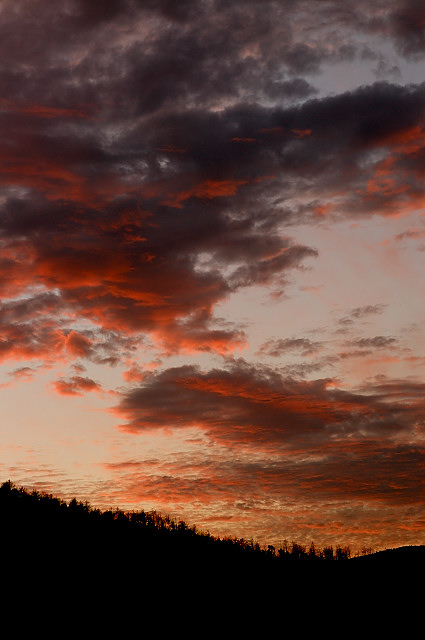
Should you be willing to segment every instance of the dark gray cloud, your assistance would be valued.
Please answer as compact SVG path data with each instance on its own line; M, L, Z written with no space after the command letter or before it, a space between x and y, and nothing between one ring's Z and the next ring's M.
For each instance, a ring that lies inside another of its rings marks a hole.
M366 437L377 437L383 442L403 433L410 434L416 422L424 422L417 402L424 390L424 385L419 383L396 381L380 382L360 392L351 392L339 389L331 379L301 380L284 376L271 368L251 365L242 360L236 360L225 369L215 369L205 372L191 365L174 368L147 376L141 386L124 393L115 411L127 420L123 428L132 432L157 428L198 426L220 442L278 449L281 444L303 447L325 446L332 441L361 441Z
M425 9L424 4L415 0L402 0L396 4L390 18L393 32L398 47L402 54L406 56L412 56L424 54L425 46Z

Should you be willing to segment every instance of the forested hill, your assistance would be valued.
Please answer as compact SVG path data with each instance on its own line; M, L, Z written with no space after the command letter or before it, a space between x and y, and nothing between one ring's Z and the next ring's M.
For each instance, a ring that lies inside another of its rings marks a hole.
M282 575L292 568L316 567L321 573L331 565L342 564L329 561L346 561L350 559L350 549L343 547L318 549L313 544L308 548L294 542L276 549L272 546L263 549L256 542L233 538L222 539L201 531L183 521L175 521L156 512L109 510L103 511L73 499L69 503L49 494L18 488L9 481L0 486L0 532L2 548L7 551L9 557L14 557L22 561L41 560L45 566L74 568L84 566L94 567L98 570L106 565L110 568L143 567L143 571L165 569L196 572L220 568L240 570L245 569L249 572L262 571L275 575ZM372 554L367 557L369 563L376 557L389 559L389 555Z
M94 560L113 555L118 559L131 558L132 562L156 562L160 559L170 561L181 561L185 563L220 562L272 567L302 560L318 561L337 560L347 560L350 556L349 548L335 548L316 549L313 544L308 550L295 542L277 550L272 546L261 548L259 544L242 538L218 538L189 525L182 520L176 521L157 512L109 510L103 511L72 498L69 503L49 494L18 488L9 481L0 486L0 503L1 535L10 548L19 546L27 554L30 548L42 550L50 556L66 554L79 557L83 555Z

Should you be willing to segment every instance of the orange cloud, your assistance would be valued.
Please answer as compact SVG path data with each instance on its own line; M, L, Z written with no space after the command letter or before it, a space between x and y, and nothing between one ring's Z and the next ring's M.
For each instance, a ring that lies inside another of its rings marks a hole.
M37 117L50 119L59 118L73 119L74 118L89 118L97 108L95 105L82 105L78 107L70 108L63 108L50 106L41 104L19 104L3 97L0 100L0 106L5 109L13 113L29 114Z
M79 332L72 330L67 336L65 340L66 348L69 353L74 356L81 357L86 357L91 354L92 348L92 341Z
M310 129L293 129L291 130L297 138L303 138L306 136L310 136L312 132L312 130Z
M234 142L251 143L260 142L258 139L250 137L233 137L232 140Z
M51 384L56 392L61 395L70 396L82 396L84 393L94 391L100 392L102 390L100 385L88 377L77 376L73 376L67 380L62 378Z
M358 190L359 195L367 202L376 203L383 214L395 217L406 215L415 210L425 208L425 193L422 187L424 172L420 159L420 154L425 145L425 133L422 127L414 126L409 129L393 133L382 139L377 146L389 146L390 154L375 164L373 176L368 180L364 190ZM416 186L412 180L414 174L421 181Z
M179 208L182 206L182 202L192 197L203 199L213 199L218 197L233 196L237 193L238 189L241 185L247 184L248 180L206 180L201 183L193 186L187 190L180 192L163 202L163 204Z

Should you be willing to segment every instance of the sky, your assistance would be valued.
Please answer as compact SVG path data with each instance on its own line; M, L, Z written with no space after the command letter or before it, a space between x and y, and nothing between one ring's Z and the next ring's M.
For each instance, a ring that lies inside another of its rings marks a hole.
M381 548L425 543L425 308L424 285L425 237L425 4L419 0L125 0L0 0L0 477L21 486L90 502L96 508L153 509L220 536L237 536L279 546L285 540L306 544Z

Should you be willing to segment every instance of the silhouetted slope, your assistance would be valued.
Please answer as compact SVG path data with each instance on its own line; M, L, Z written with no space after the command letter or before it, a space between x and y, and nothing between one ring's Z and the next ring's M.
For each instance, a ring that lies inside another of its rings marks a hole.
M372 562L391 563L395 557L410 561L425 558L424 547L407 547L362 557L364 564L331 561L350 559L350 549L342 547L318 549L312 544L309 550L295 542L277 550L270 546L266 549L251 541L229 538L221 539L200 531L182 521L177 522L154 511L125 512L118 510L101 511L74 499L68 503L50 495L15 487L10 481L0 486L0 542L4 559L26 568L32 565L42 566L44 572L84 574L86 580L99 581L103 575L106 580L126 580L133 575L145 582L162 575L172 576L177 579L190 574L195 580L213 574L224 580L231 580L236 576L246 575L250 580L267 577L268 584L275 582L288 588L293 582L295 575L340 578L348 567L371 566Z
M354 560L359 561L363 564L372 565L377 564L382 565L384 564L390 566L394 564L425 564L425 545L421 545L419 546L406 546L383 550L353 558Z
M315 633L319 627L341 629L349 617L352 627L352 609L358 614L358 605L367 612L370 627L370 611L377 601L382 603L381 611L386 611L387 603L396 597L402 609L404 601L415 602L417 568L409 561L406 569L394 571L392 562L379 564L373 562L374 554L355 562L334 562L335 558L348 559L347 550L306 548L296 542L277 550L272 547L261 549L257 544L240 539L220 539L154 512L101 511L73 499L69 504L50 495L27 491L8 482L0 486L0 541L2 582L15 612L18 605L23 617L33 625L35 620L55 633L78 627L78 633L98 636L102 630L110 634L127 632L128 627L140 635L152 622L158 634L172 624L187 625L193 621L212 635L254 635L269 636L276 633L276 621L294 622L305 631ZM14 613L15 624L22 622ZM361 633L367 624L363 619ZM385 554L392 559L395 554Z
M237 566L243 563L265 566L270 563L270 556L256 544L240 540L216 538L207 533L199 532L182 521L176 522L155 512L143 512L101 511L74 499L69 503L49 495L26 491L8 482L0 486L0 532L2 548L28 561L36 557L43 557L45 562L52 564L65 561L72 566L87 564L97 569L106 566L114 569L129 566L156 570L161 566L196 569L201 566L232 565Z

